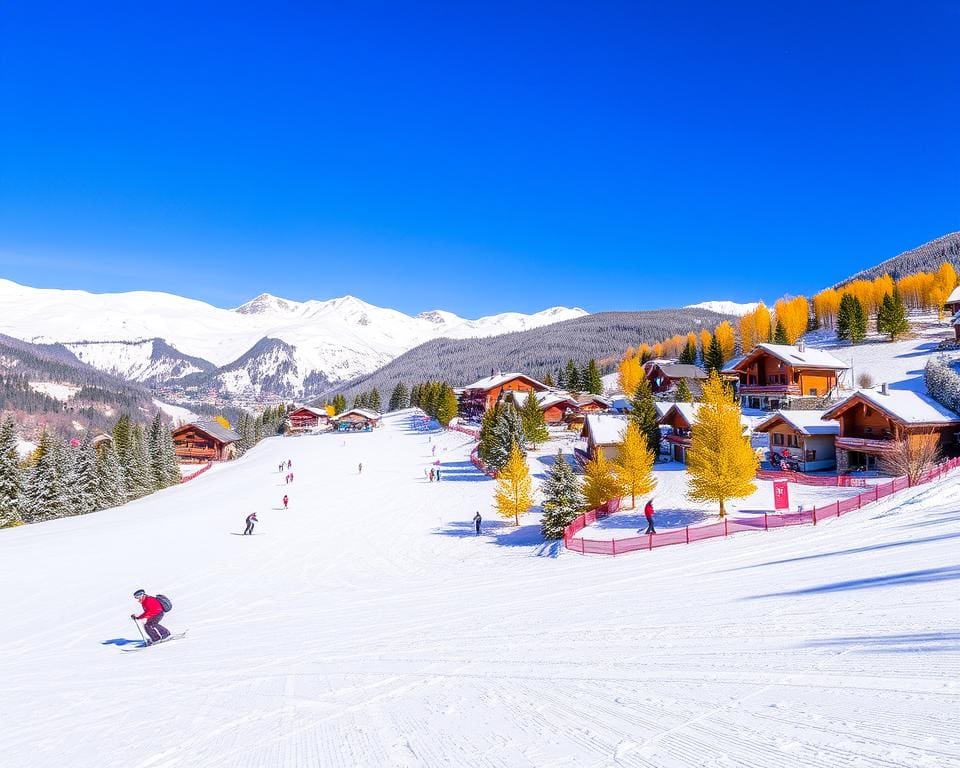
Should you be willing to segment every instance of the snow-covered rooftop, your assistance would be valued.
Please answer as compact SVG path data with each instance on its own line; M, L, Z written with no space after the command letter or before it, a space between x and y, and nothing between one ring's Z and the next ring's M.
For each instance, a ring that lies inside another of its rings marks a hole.
M956 303L960 303L960 285L953 290L944 303L947 304Z
M757 350L763 350L776 357L789 365L836 369L849 369L850 365L824 350L808 348L801 349L794 345L782 345L766 343L760 343L748 357L755 354Z
M845 399L828 410L826 414L830 416L837 415L858 399L866 401L903 423L910 425L930 424L934 425L960 423L960 417L927 395L910 390L890 389L886 393L873 389L858 389Z
M472 390L476 389L485 390L489 390L506 383L517 378L522 378L534 384L542 390L546 390L550 388L541 382L525 374L518 372L510 372L506 373L498 373L494 375L486 377L464 387L465 390Z
M594 444L601 445L614 445L622 442L627 423L626 417L607 414L590 414L585 417L584 427L581 434L590 436Z
M825 420L821 417L827 412L823 410L788 410L784 411L778 410L765 419L754 427L754 431L763 432L772 427L777 420L781 420L801 433L807 435L830 435L839 433L839 422L832 420Z
M241 439L240 435L232 430L224 427L219 422L212 420L200 420L191 423L195 426L212 436L225 443L234 442Z
M539 406L543 409L562 403L566 402L573 406L577 405L577 401L567 393L558 391L546 391L535 393ZM522 408L526 403L530 393L526 391L512 391L509 393L518 408Z
M664 375L672 379L707 379L708 375L705 371L695 365L675 363L656 364Z
M673 411L678 412L687 423L692 425L696 419L701 403L679 402L667 404L670 406L660 418L661 423L669 412ZM751 425L749 418L741 414L740 421L745 428L749 429Z
M365 418L373 420L378 420L383 417L381 414L375 411L362 408L352 408L336 416L335 419L341 419L349 415L354 414L362 416Z

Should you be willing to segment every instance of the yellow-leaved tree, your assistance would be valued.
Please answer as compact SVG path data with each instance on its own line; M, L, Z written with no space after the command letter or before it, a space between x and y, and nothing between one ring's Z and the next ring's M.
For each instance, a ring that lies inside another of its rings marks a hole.
M605 457L603 451L598 449L595 454L594 458L585 465L583 491L587 504L588 509L595 509L602 506L612 499L623 497L624 489L622 482L615 471L616 465L608 462Z
M714 333L720 346L725 364L735 356L735 333L733 327L728 321L724 321L716 327ZM709 339L708 339L704 349L709 349Z
M708 380L703 384L701 401L691 428L691 447L688 452L689 489L687 495L691 500L719 502L720 517L725 517L725 500L749 496L757 490L754 480L758 465L758 459L741 422L740 408L732 393L716 373L712 372Z
M232 428L229 421L222 415L218 415L213 418L213 420L222 426L226 429L230 430Z
M632 393L636 388L640 379L643 375L643 371L639 357L635 354L629 354L630 350L621 362L619 366L619 384L622 392L627 393Z
M532 481L527 463L516 442L513 442L507 462L497 475L497 488L495 496L495 503L498 513L506 519L514 518L515 525L519 525L519 515L527 512L534 503Z
M332 417L336 415L336 410L333 405L328 403L323 406L328 416Z
M625 432L617 463L613 465L613 469L625 492L631 495L631 508L636 507L636 496L647 494L656 487L657 482L652 473L654 461L654 456L648 445L648 441L634 421L630 420Z

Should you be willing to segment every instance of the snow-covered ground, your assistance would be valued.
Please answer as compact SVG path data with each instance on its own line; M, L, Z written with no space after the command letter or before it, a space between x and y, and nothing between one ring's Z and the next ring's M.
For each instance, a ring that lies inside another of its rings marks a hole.
M0 736L0 762L11 766L91 768L387 766L960 766L960 634L957 627L960 477L816 526L748 534L621 557L581 557L540 540L536 515L527 515L518 529L496 519L491 508L494 483L472 469L466 435L413 432L405 417L388 417L382 430L366 434L271 438L231 465L118 509L0 532L0 710L8 715ZM128 615L138 607L130 595L139 587L169 595L175 604L165 623L188 637L134 654L121 651L139 637ZM422 477L436 444L443 480L432 484ZM257 510L261 521L255 537L239 537L246 513ZM287 487L277 463L291 457L296 481ZM483 536L475 537L470 520L477 509L485 515Z
M64 384L53 382L29 382L30 388L35 391L46 395L54 399L64 402L70 399L80 390L79 386Z
M165 414L174 420L176 424L188 423L198 418L196 414L188 408L178 405L167 403L154 398L153 401L154 405Z

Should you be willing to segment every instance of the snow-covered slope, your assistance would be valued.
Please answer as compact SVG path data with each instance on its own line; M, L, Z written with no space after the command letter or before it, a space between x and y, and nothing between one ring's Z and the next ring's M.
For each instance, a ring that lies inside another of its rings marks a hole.
M35 289L0 279L0 332L29 342L64 342L78 357L96 367L144 382L171 381L196 372L211 373L213 368L231 367L213 378L229 392L259 391L253 381L285 381L284 394L297 394L307 380L340 381L372 371L406 351L430 339L444 336L456 338L491 336L545 325L585 315L585 310L556 307L530 315L507 313L470 320L439 310L412 317L395 310L373 306L351 296L325 301L296 302L264 294L230 311L198 301L159 292L100 294L69 290ZM267 338L289 345L282 361L273 348L262 360L251 362L249 353ZM234 375L243 357L247 375Z
M370 766L552 766L715 767L960 766L960 637L957 626L960 478L925 487L818 525L754 533L613 558L584 557L543 547L536 515L526 515L517 529L491 512L494 482L480 477L467 461L469 446L460 434L419 434L399 415L375 433L268 439L234 464L217 467L197 480L113 510L0 532L0 712L26 714L0 732L3 765L39 767L280 768ZM187 638L139 652L123 652L140 638L129 616L137 607L131 595L138 588L170 595L175 607L163 623ZM422 478L434 445L444 476L438 484ZM251 510L261 518L254 537L237 536ZM295 484L285 486L276 466L292 458ZM475 537L471 520L476 509L485 517L482 536Z
M738 303L726 300L717 300L715 301L707 301L689 305L685 305L689 308L697 308L728 315L741 316L753 311L759 304L759 302Z

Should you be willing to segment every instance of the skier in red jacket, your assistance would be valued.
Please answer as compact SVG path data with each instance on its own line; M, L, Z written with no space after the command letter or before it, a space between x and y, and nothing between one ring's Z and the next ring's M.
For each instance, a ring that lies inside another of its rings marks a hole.
M163 605L157 598L146 594L144 590L140 589L134 593L134 598L140 602L143 612L139 615L131 614L131 618L137 620L146 619L144 626L150 639L149 644L165 639L171 635L169 631L159 623L164 617Z
M647 530L645 531L645 535L653 534L657 533L654 529L654 514L653 499L651 498L646 504L644 510L644 514L647 521Z

